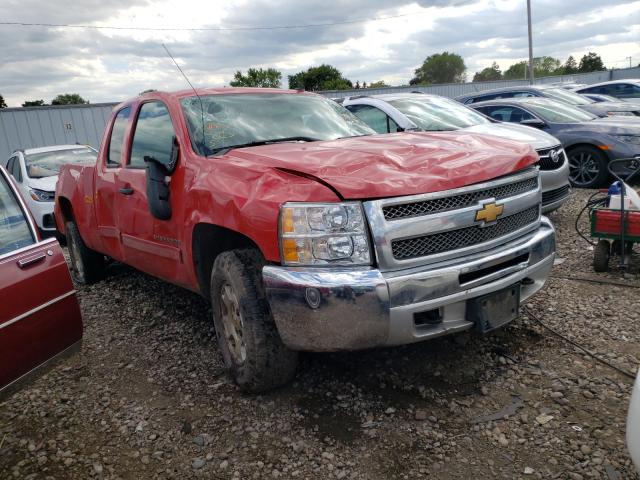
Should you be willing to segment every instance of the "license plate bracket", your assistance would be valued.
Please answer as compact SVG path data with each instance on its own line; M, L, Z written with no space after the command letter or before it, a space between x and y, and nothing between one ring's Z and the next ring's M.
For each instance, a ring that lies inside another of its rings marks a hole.
M466 310L466 317L467 321L473 322L476 330L481 333L486 333L496 329L512 321L519 316L520 298L520 283L516 283L504 289L485 295L467 301Z

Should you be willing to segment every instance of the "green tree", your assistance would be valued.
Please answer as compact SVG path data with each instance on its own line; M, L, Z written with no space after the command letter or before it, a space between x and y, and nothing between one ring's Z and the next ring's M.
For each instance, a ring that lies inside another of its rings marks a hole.
M561 61L553 57L547 56L542 57L537 57L533 59L534 71L534 75L537 77L557 75L562 73L561 68Z
M473 82L487 81L500 80L502 77L502 73L500 69L498 64L494 61L491 66L492 67L487 67L480 71L475 73L473 80Z
M606 70L605 66L600 56L593 52L590 52L581 58L578 70L583 73Z
M234 80L230 82L230 85L234 87L251 87L274 88L280 88L282 76L281 72L273 68L269 68L264 70L261 68L257 69L253 68L249 68L246 75L243 75L241 71L237 71L234 75Z
M312 67L304 71L299 72L293 75L288 76L289 88L294 89L303 89L309 91L332 90L344 90L353 88L353 83L349 80L343 77L341 72L336 68L330 65L323 64L317 67Z
M373 82L368 85L368 88L382 88L389 87L383 80L381 80L379 81ZM364 84L363 83L363 88L367 88Z
M446 52L431 55L427 57L421 66L415 70L415 77L410 84L427 84L450 83L460 83L464 82L466 78L465 73L466 67L463 58L458 54Z
M72 94L61 94L57 96L51 101L51 105L62 105L83 104L87 104L90 102L84 99L78 94L74 93Z
M46 105L44 101L45 100L40 99L38 100L26 101L22 104L22 107L43 106Z
M7 108L7 104L1 94L0 97L0 108Z
M537 57L533 59L534 75L536 77L559 75L563 73L560 60L549 56L544 56L542 57ZM510 66L504 73L504 79L521 79L528 78L528 61L520 61Z
M578 71L578 66L576 61L573 56L569 56L566 61L562 68L564 74L570 74L577 73Z
M529 62L521 61L511 65L504 73L504 79L522 79L525 77L525 73Z

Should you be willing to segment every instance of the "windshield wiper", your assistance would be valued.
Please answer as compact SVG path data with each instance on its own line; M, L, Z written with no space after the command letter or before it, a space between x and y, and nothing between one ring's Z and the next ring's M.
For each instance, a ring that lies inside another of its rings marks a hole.
M233 145L211 150L211 153L206 156L217 155L223 155L234 149L265 145L279 143L300 141L307 142L320 141L321 139L311 137L301 136L295 136L291 137L285 137L281 138L264 140L249 142L242 144Z
M347 136L339 137L335 139L337 140L350 138L354 138L368 136L374 135L376 133L371 133L369 134L363 134Z

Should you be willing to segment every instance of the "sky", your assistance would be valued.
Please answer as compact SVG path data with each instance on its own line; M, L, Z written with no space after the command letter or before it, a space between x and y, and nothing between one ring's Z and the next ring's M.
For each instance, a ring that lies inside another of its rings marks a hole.
M495 60L503 70L528 57L526 0L375 0L361 1L333 0L109 0L2 0L2 22L66 24L74 27L50 27L0 24L0 93L10 107L18 107L26 100L44 99L48 104L58 93L78 93L92 103L122 101L146 89L173 90L187 88L185 81L167 56L161 44L166 44L195 87L228 85L235 71L255 67L275 67L283 73L283 86L287 87L287 75L327 62L339 69L354 82L384 81L390 85L407 84L427 56L445 51L454 52L464 57L468 78ZM570 54L578 60L590 50L600 55L608 68L629 66L629 56L634 66L640 64L640 1L618 0L532 0L534 56L554 56L564 62ZM118 28L76 28L80 26Z

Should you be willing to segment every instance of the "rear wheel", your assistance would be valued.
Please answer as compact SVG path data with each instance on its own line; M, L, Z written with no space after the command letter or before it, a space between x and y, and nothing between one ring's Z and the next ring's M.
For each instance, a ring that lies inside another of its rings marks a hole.
M581 188L596 188L602 185L609 176L607 168L607 159L605 155L594 147L588 146L578 146L568 152L569 171L570 169L569 177L573 186Z
M601 238L598 242L594 250L594 259L593 264L595 272L606 272L608 269L609 260L610 256L610 242Z
M260 253L254 250L235 250L219 254L214 263L211 280L211 297L214 321L219 347L225 363L233 379L243 391L254 393L269 390L288 383L295 375L298 357L297 352L290 350L282 343L269 307L262 284L261 271L264 262Z
M104 256L101 254L87 247L80 235L78 228L74 222L70 221L66 223L66 235L71 263L71 273L73 277L78 283L85 284L90 284L99 280L102 276L104 272Z

